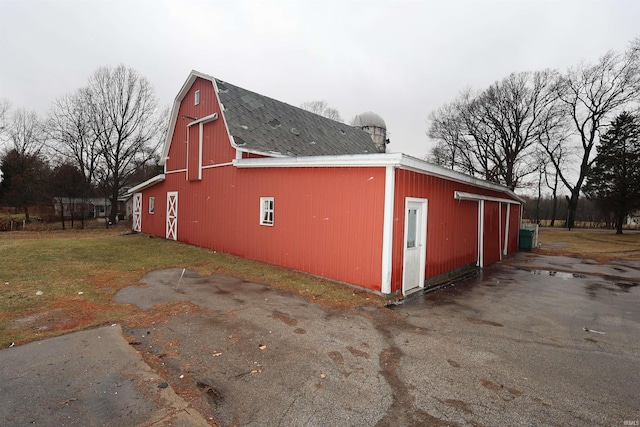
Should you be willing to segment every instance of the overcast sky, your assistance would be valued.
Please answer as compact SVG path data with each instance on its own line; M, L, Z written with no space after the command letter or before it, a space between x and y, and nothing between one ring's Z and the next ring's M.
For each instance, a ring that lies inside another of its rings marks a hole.
M389 149L424 158L429 148L425 134L428 114L469 86L481 89L513 72L549 68L564 69L583 60L592 61L610 49L624 51L632 39L640 35L640 0L616 1L505 1L255 1L62 1L0 0L0 98L8 98L14 107L27 107L45 115L53 100L85 84L89 75L101 66L123 64L136 69L154 85L161 104L170 105L192 68L245 88L297 106L308 100L324 99L348 121L361 112L372 110L385 118L391 141Z

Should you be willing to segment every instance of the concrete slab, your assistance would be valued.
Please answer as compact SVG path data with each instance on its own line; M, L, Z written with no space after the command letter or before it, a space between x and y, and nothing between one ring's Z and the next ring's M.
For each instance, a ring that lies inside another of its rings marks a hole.
M51 426L208 426L201 415L175 394L172 387L158 388L165 381L154 373L123 337L120 326L116 325L73 333L0 351L0 425L12 426L40 425Z

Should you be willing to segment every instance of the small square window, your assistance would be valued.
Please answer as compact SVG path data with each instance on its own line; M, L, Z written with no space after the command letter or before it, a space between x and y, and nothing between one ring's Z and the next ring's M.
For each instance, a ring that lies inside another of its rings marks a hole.
M197 90L195 93L194 101L194 105L199 105L200 101L200 90Z
M150 214L154 214L155 210L155 197L149 197L149 212Z
M273 226L274 224L274 197L260 197L260 225Z

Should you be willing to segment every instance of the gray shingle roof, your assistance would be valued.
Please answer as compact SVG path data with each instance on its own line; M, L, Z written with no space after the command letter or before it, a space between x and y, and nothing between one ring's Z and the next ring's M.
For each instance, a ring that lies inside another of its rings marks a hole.
M230 133L239 147L254 151L279 154L292 157L305 156L338 155L376 153L376 148L369 134L357 128L331 120L304 110L216 79L219 91L219 98L224 107L223 113L227 122Z

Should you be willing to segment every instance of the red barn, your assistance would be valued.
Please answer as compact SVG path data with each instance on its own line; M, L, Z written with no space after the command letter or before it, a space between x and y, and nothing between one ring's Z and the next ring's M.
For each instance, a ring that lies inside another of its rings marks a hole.
M522 200L507 188L430 164L401 153L383 153L386 141L359 128L333 121L198 72L192 71L176 98L163 151L164 173L131 189L134 199L134 230L274 264L362 287L384 294L406 295L464 269L486 266L517 250Z

